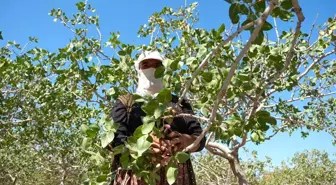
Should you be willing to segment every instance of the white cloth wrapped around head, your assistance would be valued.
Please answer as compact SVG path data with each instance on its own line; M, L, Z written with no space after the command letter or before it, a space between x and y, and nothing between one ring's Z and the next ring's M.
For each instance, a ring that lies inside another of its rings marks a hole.
M154 59L162 62L163 64L164 62L164 60L161 54L157 51L145 51L141 53L138 58L135 62L135 68L138 72L140 69L140 63L143 61L150 59Z
M135 61L135 69L137 70L138 74L138 86L136 90L136 93L142 96L149 95L154 96L164 88L162 79L160 78L156 79L154 75L156 68L151 67L151 68L144 69L140 69L140 63L150 59L158 60L162 63L164 62L163 58L159 52L157 51L145 51L139 55L138 60Z

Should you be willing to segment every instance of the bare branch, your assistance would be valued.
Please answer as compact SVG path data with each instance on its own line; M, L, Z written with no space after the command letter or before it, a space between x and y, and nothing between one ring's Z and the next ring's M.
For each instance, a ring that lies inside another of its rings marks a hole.
M96 29L99 35L99 41L101 44L102 39L102 35L99 27L97 26L96 25Z
M316 17L312 25L312 27L308 36L307 43L308 41L308 45L309 45L311 36L314 28L319 15L319 12L316 16Z
M295 12L298 18L299 22L303 22L305 18L302 12L302 10L298 2L298 0L292 0L292 4Z
M153 31L152 31L150 39L150 43L148 44L152 44L153 40L153 37L156 30L156 27L154 27Z
M238 149L245 145L247 141L247 137L248 133L246 132L243 137L242 140L238 145L234 146L234 151L237 152L238 152Z
M31 42L30 40L29 42L27 42L21 50L20 55L22 55L25 49Z
M275 119L287 122L294 125L302 127L304 126L305 127L309 127L319 130L320 128L313 125L310 125L308 124L304 121L294 120L290 118L287 118L275 117ZM289 126L288 124L287 126Z
M207 149L212 153L216 155L219 155L229 160L232 160L233 158L233 156L231 154L232 151L227 147L221 144L212 142L209 142L206 146ZM218 151L214 149L218 149L220 151Z
M274 26L277 39L278 45L280 43L280 39L277 25L276 20L273 16L273 18Z
M316 98L318 98L332 95L336 94L336 92L329 92L331 93L322 94L315 96L308 96L296 98L293 98L289 100L284 101L287 103L288 103L296 101L300 101L301 99L301 101L305 99ZM270 108L276 106L276 104L270 104L272 105L263 106L263 108Z
M207 145L212 139L214 134L215 133L211 132L207 139L205 144Z
M231 109L230 110L230 111L224 114L224 116L228 116L236 112L236 111L239 107L240 106L242 101L241 101L235 105L236 106Z
M212 124L208 123L207 127L206 127L202 132L191 145L187 146L183 151L185 152L192 151L197 147L198 147L200 142L203 138L205 135L209 130Z
M311 63L311 64L303 73L298 76L297 81L301 80L312 68L313 66L314 68L314 65L318 63L326 57L328 57L328 56L333 54L336 53L336 49L333 50L324 54L318 58L318 59Z

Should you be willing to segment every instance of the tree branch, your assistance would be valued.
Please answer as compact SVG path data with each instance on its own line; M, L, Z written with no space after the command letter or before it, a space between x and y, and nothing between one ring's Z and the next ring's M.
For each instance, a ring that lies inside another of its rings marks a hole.
M253 41L255 40L259 33L265 21L270 14L271 12L278 3L278 0L273 0L265 10L261 17L256 20L257 21L250 22L250 23L241 28L233 34L227 39L225 40L211 52L209 53L202 63L195 72L194 72L192 77L188 82L180 98L179 103L182 101L183 96L186 94L187 90L190 87L193 77L194 79L198 72L203 66L205 66L212 55L214 51L217 51L221 47L218 47L225 44L228 42L233 39L236 35L240 33L239 30L243 31L247 25L251 24L250 26L254 25L255 22L257 23L257 27L254 30L250 38L246 44L241 52L240 52L235 61L231 67L230 71L221 88L217 96L217 98L210 117L208 125L197 138L192 144L187 147L186 147L184 151L189 151L197 146L200 142L204 136L209 130L215 118L219 104L222 99L225 95L227 91L229 83L231 82L231 80L240 61L246 53L250 47Z
M239 29L234 33L224 40L211 51L204 59L198 67L193 73L192 76L187 82L180 96L178 103L179 104L181 103L192 83L192 82L202 68L206 66L211 58L217 53L220 48L228 43L232 40L239 34L246 29L250 28L251 27L255 24L256 24L258 20L255 20L245 25Z
M233 156L231 154L232 151L227 147L221 144L212 142L209 142L206 146L207 149L212 153L216 155L218 155L223 157L229 160L232 160L233 158ZM218 149L220 151L218 151L214 149Z
M265 21L270 14L271 12L278 3L278 0L273 0L272 2L271 0L269 5L265 10L261 17L257 19L257 25L252 34L250 38L242 50L237 57L232 65L230 70L217 96L217 97L216 101L213 107L212 113L210 118L210 122L213 122L220 102L222 99L226 94L228 87L240 61L249 49L252 44L252 43L257 37Z
M277 25L276 20L273 16L273 18L274 26L277 39L279 45L280 42L280 39Z
M303 73L298 76L297 81L301 80L314 66L314 65L318 63L326 57L328 57L328 56L333 54L336 53L336 49L333 50L324 54L319 58L313 62L311 64Z
M309 45L311 36L314 28L319 15L319 12L316 16L316 17L312 25L312 27L308 36L307 43L308 41L308 45Z
M287 69L290 64L293 57L294 52L294 48L296 45L297 40L299 36L301 27L301 24L304 20L305 19L303 15L300 7L297 0L292 0L292 3L295 11L298 18L298 20L295 31L293 40L292 40L290 48L288 54L287 54L285 63L283 68L272 77L266 84L268 85L272 83L279 78L280 75Z
M301 100L312 98L318 98L332 95L336 94L336 92L329 92L331 93L316 95L318 96L308 96L297 98L289 99L291 100L287 100L284 102L288 103ZM278 104L270 104L272 105L263 106L263 108L270 108L275 106Z
M295 12L298 18L299 22L303 22L305 18L302 12L302 10L298 2L298 0L292 0L292 4Z

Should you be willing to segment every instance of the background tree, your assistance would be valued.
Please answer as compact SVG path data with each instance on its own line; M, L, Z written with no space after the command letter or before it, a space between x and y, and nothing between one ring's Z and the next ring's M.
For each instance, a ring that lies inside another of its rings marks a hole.
M202 135L209 134L206 147L210 153L226 159L239 184L248 184L248 165L244 169L239 161L239 150L248 142L254 142L258 144L270 139L280 132L292 132L302 128L302 136L306 137L311 131L326 131L335 137L335 60L330 58L335 52L335 35L336 23L335 18L329 18L324 25L318 28L319 36L315 41L311 41L311 34L301 33L300 28L304 17L297 0L245 1L225 1L230 4L229 15L233 26L227 30L224 24L215 29L207 30L193 27L198 20L197 3L176 10L166 7L151 16L148 23L140 28L138 36L150 39L150 45L138 46L122 43L119 39L119 33L111 33L109 38L104 41L99 29L99 19L94 10L87 2L77 2L78 13L69 16L60 9L53 9L50 13L56 22L60 22L74 34L74 38L64 47L55 52L45 50L31 44L38 42L36 38L30 37L30 42L23 46L12 41L0 49L0 75L1 101L0 111L1 157L8 162L1 165L1 172L8 183L22 183L32 179L31 167L37 166L37 172L48 182L58 184L81 182L89 184L103 184L110 180L109 167L112 157L104 148L113 138L116 127L108 117L111 106L117 97L128 92L134 92L136 79L133 62L139 50L157 49L166 55L167 65L156 71L157 77L163 77L166 87L158 100L137 99L146 103L147 120L145 125L129 143L123 152L124 156L132 155L131 161L124 161L126 166L145 168L142 156L149 147L150 138L147 134L154 129L154 119L171 115L164 111L168 95L175 93L192 102L196 116L203 124L205 129ZM287 22L297 18L297 27L293 30L279 30L266 20L271 17ZM176 168L171 164L167 174L173 183ZM277 34L277 40L273 41L267 37L267 33L274 30ZM24 158L28 168L20 168L22 161L18 160L19 155L26 154ZM291 94L288 100L279 98L283 92ZM142 177L153 177L153 172L149 170ZM98 38L86 36L95 30ZM122 152L122 148L117 148L114 153ZM178 113L176 116L193 116ZM178 161L183 154L179 154L176 158ZM186 150L199 142L200 138ZM139 141L143 144L134 147ZM298 106L297 101L303 102Z
M246 172L248 181L252 184L261 185L271 185L294 184L334 184L336 175L335 170L335 160L332 160L326 152L312 150L310 151L298 152L291 158L286 161L283 161L281 165L275 167L270 158L266 158L265 162L257 159L257 152L253 151L253 157L247 161L243 161L242 165ZM238 184L232 172L229 168L229 163L220 157L212 155L206 155L197 158L197 162L195 165L195 169L198 179L197 178L199 184L229 184L231 185Z

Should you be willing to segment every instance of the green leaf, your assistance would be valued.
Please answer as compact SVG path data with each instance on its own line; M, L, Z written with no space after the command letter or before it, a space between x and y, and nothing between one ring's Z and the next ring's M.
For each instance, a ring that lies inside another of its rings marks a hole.
M262 1L258 1L258 2L254 4L254 9L257 10L255 11L259 13L264 11L266 7L265 1L263 0Z
M161 66L156 69L154 74L155 78L158 78L156 79L161 78L164 76L165 69L164 66Z
M148 123L144 123L142 127L142 134L148 134L152 131L155 124L155 122L152 122Z
M225 25L224 24L220 24L222 25L218 28L217 33L219 35L225 31Z
M254 41L253 44L261 45L264 39L264 35L263 31L260 31L257 37Z
M80 148L84 150L87 148L88 139L86 136L85 139L84 137L81 145Z
M172 97L171 90L167 88L166 88L162 90L161 90L157 96L157 99L160 103L165 104L169 103L172 99Z
M134 132L132 136L132 138L135 138L135 140L139 138L145 134L142 134L142 128L144 124L139 126L138 126ZM147 123L149 123L148 121Z
M183 152L179 152L175 155L177 156L175 157L179 163L183 163L187 161L190 157L191 156L187 153Z
M157 101L153 100L151 100L143 106L142 107L143 111L147 114L149 115L153 115L155 110L159 105Z
M165 106L161 105L156 109L155 108L154 114L154 118L157 119L161 117L164 112L165 108Z
M167 175L167 180L170 185L174 183L176 181L177 173L177 168L176 164L173 164L168 166L166 177Z
M112 131L110 131L106 133L102 136L101 141L101 145L104 149L114 138L114 132Z
M118 55L121 56L125 56L126 54L127 53L123 50L119 50L121 51L118 51Z
M162 137L162 133L156 126L155 128L154 126L153 131L157 137L160 137L158 138Z
M281 11L280 7L275 7L273 10L271 15L274 17L278 17L280 15Z
M249 10L248 9L244 4L240 4L239 9L239 13L247 15L249 14Z
M85 9L86 4L83 2L78 2L77 4L76 2L77 9L80 11L84 11Z
M273 29L273 26L268 22L266 20L262 27L262 30L267 31Z
M188 57L190 58L186 59L186 63L187 65L191 65L193 62L197 60L196 57Z
M96 180L98 183L105 182L106 182L107 178L107 175L99 175L96 179Z
M207 82L211 82L213 77L213 73L209 72L203 72L202 75L203 79Z
M293 7L292 2L292 0L285 0L281 2L282 9L283 8L286 10L288 10L292 8Z
M86 132L89 128L87 125L83 124L82 124L79 129L82 134L86 134Z
M175 71L176 69L177 71L179 60L174 60L170 65L171 70Z
M265 117L269 117L270 115L270 113L269 112L264 110L261 110L257 112L256 113L257 116Z
M239 80L244 81L249 81L250 79L249 75L247 74L238 74L238 76L237 76Z
M271 124L272 125L276 125L277 124L277 120L273 117L269 116L270 117L266 117L265 120L266 122Z
M207 49L207 48L206 44L200 44L197 46L198 50L196 57L199 58L201 58L205 53L206 55Z
M89 130L86 130L86 135L90 138L95 138L97 134L97 131L91 129L87 129Z
M112 148L113 155L116 155L122 153L124 150L124 145L119 145L117 146Z
M232 3L229 9L229 16L231 20L231 21L233 24L237 24L239 21L239 4L234 3L233 5Z
M0 40L3 40L2 33L2 31L0 31Z
M137 146L138 156L140 156L150 147L151 143L151 142L148 140L152 138L147 135L144 135L142 136L138 139L137 140Z
M121 156L120 158L120 162L123 168L124 166L124 168L128 167L130 154L129 151L130 150L126 150Z
M255 132L254 131L251 135L251 140L254 142L258 142L259 141L259 137L257 133Z

